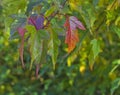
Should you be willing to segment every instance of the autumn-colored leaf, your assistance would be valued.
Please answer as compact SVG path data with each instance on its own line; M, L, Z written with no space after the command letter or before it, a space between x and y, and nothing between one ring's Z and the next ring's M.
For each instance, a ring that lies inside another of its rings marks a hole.
M39 64L36 64L36 78L38 78L39 68L40 68Z
M24 28L20 27L17 29L20 36L24 36L24 35L26 31L26 29Z
M19 50L20 58L20 59L22 63L22 67L24 68L25 67L24 64L23 58L24 46L24 35L26 31L26 29L21 27L20 27L16 30L18 30L19 34L21 37L21 42Z
M28 24L34 25L33 26L37 29L35 30L39 30L43 28L44 18L43 16L33 15L29 17L28 20Z
M80 30L85 30L85 27L83 25L76 17L72 16L70 18L69 16L66 20L65 24L64 25L67 29L66 34L65 43L68 44L68 52L71 52L75 47L77 42L79 41L78 32L77 28L82 29Z
M86 30L82 23L76 18L76 17L73 16L69 17L70 21L69 19L71 30L76 30L77 27L82 30Z
M24 68L25 67L23 58L24 46L24 36L22 36L20 47L19 49L20 59L22 63L22 67Z

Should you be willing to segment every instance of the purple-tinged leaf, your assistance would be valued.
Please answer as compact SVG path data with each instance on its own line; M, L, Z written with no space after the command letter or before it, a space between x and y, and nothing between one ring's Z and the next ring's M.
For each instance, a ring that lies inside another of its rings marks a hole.
M77 27L82 30L86 30L82 23L76 18L76 17L72 16L70 18L70 24L71 30L76 30Z
M21 41L20 48L19 49L20 59L22 63L22 67L25 68L23 57L24 47L24 36L22 36Z
M37 31L43 28L44 18L43 16L39 16L35 15L36 16L30 16L28 19L28 24L30 24L34 26L35 27Z
M41 16L39 16L36 20L36 26L37 30L39 30L43 28L44 18Z
M37 16L30 16L28 19L28 24L30 24L34 26L35 26L35 22L37 18Z
M18 32L18 29L19 27L24 27L26 25L26 18L20 18L15 20L16 20L11 24L11 26L10 26L10 39L13 39L19 36L16 35L16 32ZM18 33L17 33L18 34Z
M72 16L71 17L67 17L66 21L64 25L67 29L66 32L66 34L65 43L68 44L68 51L69 53L74 49L76 45L79 40L78 32L77 28L80 28L81 30L85 30L85 28L79 20L78 22L78 19L76 17Z
M19 50L20 58L22 65L23 69L25 67L23 59L24 46L24 35L26 31L26 29L22 27L20 27L17 29L19 34L21 37L21 42Z

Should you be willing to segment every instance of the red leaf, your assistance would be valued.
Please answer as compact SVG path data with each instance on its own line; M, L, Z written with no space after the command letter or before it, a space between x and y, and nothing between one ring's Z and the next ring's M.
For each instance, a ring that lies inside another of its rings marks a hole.
M75 47L78 41L79 41L78 32L77 28L82 29L80 30L85 30L85 28L79 20L78 22L78 19L76 17L72 16L70 18L69 16L66 20L66 21L64 25L67 29L66 34L65 43L68 44L68 52L71 52Z
M36 78L38 78L39 70L40 67L39 64L36 64Z
M22 63L22 67L24 68L25 67L23 59L24 46L24 36L22 36L20 47L19 49L20 59Z
M16 30L18 30L19 34L21 37L21 42L19 50L20 58L22 65L23 69L25 67L23 59L24 46L24 35L26 31L26 29L22 27L20 27Z
M17 29L20 36L24 36L24 35L26 31L26 29L24 28L20 27Z

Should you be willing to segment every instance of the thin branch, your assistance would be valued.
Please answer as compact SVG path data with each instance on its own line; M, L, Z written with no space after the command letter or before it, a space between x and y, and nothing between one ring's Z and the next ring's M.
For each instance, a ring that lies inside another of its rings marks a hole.
M43 27L47 27L52 19L59 13L59 10L58 10L52 14L51 14L50 18L51 17L47 22L45 26ZM64 0L66 1L62 4L62 9L63 9L67 1L68 0Z
M102 25L105 20L106 17L104 16L102 21L99 25L95 30L96 31L98 31Z

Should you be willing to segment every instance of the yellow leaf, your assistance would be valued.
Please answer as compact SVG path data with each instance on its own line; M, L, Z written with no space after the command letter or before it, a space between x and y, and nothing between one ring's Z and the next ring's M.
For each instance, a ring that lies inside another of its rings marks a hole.
M67 64L69 68L70 67L72 62L71 63L71 59L70 56L67 60Z
M78 10L78 8L80 5L80 0L69 0L69 4L71 9L74 10Z
M86 69L85 65L81 65L83 66L80 66L79 71L81 71L79 72L83 74L84 73Z

